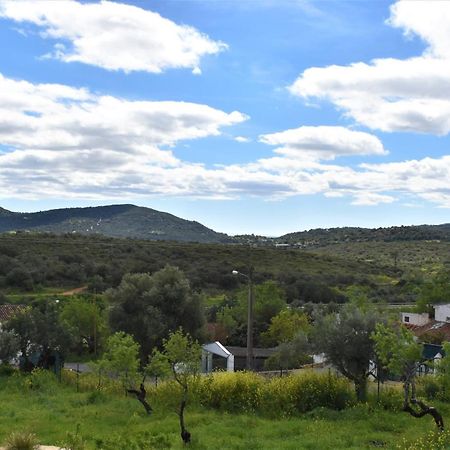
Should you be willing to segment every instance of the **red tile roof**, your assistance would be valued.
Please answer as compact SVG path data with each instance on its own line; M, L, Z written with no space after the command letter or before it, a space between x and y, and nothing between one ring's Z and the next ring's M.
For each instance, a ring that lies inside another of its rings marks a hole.
M420 326L408 324L404 324L409 329L419 338L427 336L432 336L436 338L440 338L445 341L450 341L450 323L444 322L439 322L435 320L431 320L430 322L424 325Z

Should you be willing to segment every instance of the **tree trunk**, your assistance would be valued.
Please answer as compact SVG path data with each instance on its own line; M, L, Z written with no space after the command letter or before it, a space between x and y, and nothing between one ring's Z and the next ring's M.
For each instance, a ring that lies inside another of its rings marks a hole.
M145 387L143 383L141 383L139 391L134 389L128 389L127 392L135 395L137 400L143 405L145 409L147 414L149 415L153 412L151 407L146 400L146 392Z
M367 401L367 378L365 377L354 381L355 387L355 391L358 402L363 402Z
M188 444L191 440L191 435L189 431L185 428L184 419L184 411L186 406L187 398L187 387L183 386L183 397L180 405L179 414L179 420L181 432L181 437L184 443L184 444Z

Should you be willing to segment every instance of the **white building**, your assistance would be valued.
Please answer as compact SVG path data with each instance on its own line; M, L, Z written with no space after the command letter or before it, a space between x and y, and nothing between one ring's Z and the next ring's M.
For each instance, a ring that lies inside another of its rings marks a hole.
M428 313L418 313L402 312L401 314L402 316L401 321L402 319L402 323L411 325L420 326L426 325L430 320L429 315Z
M435 320L441 322L446 322L450 323L450 304L439 304L434 306L435 314Z

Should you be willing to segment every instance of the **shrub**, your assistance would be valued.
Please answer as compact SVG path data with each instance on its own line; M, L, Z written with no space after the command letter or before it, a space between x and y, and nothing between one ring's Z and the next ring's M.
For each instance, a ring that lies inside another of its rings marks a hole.
M290 393L296 412L302 413L313 410L318 407L324 407L339 410L343 409L353 401L354 397L348 381L333 374L320 374L312 372L308 372L300 375L290 377L289 382L286 389L290 389Z
M403 406L403 393L401 390L394 387L383 387L380 393L380 398L375 394L371 394L369 397L369 401L371 405L376 405L376 406L388 411L397 412L401 411Z
M423 395L428 399L431 400L443 397L443 389L442 385L437 377L431 376L424 376L420 381L420 390L423 391Z
M54 391L57 383L58 383L55 375L51 372L47 370L38 368L33 370L30 375L26 377L25 382L26 385L29 389L38 391L49 392Z
M5 450L38 450L38 444L36 436L34 434L27 432L12 432L8 437L5 443Z
M257 410L260 405L264 382L263 378L256 374L251 372L223 373L219 372L206 377L200 387L200 401L202 405L216 409L231 412L249 412Z

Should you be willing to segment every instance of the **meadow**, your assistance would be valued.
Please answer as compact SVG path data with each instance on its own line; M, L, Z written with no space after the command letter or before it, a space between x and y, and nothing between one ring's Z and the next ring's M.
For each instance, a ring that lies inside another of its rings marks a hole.
M149 390L149 399L154 408L153 415L147 416L139 403L133 398L109 391L99 392L82 388L78 393L74 384L65 382L61 383L41 377L30 386L30 377L22 375L0 378L0 442L4 441L10 431L30 431L36 434L42 444L53 445L63 445L74 450L89 449L120 450L167 449L185 448L180 439L176 409L170 400L164 404L167 397L167 385L160 385L159 392ZM261 410L243 412L207 407L194 400L187 410L186 423L194 438L188 448L195 449L356 449L382 448L386 449L445 448L416 442L434 431L431 418L415 419L404 413L397 411L392 403L377 404L372 397L369 403L360 405L352 404L340 411L324 407L316 407L304 413L297 413L284 417L265 413ZM439 406L446 419L450 414L450 406L442 402Z

